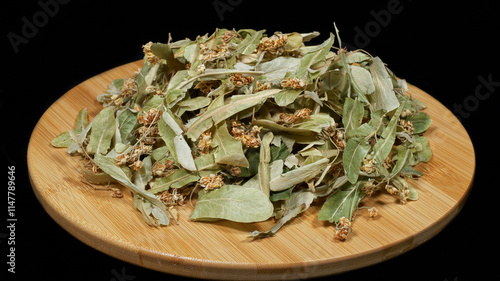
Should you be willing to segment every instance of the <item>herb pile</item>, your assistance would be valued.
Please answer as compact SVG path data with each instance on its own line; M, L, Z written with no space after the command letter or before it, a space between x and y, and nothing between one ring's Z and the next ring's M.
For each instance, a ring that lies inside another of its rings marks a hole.
M265 31L217 29L213 34L164 44L150 42L143 46L144 56L143 67L130 78L115 79L98 99L104 108L89 122L86 109L80 111L75 129L60 134L51 142L54 147L67 147L69 154L81 155L82 174L91 184L106 184L115 180L133 192L134 205L149 225L168 225L171 219L177 221L177 206L186 204L194 193L199 192L190 220L211 221L222 219L247 223L276 218L277 224L267 231L250 233L254 237L272 236L287 222L306 210L313 201L324 202L317 219L336 223L334 238L344 240L351 231L351 223L362 199L378 192L387 192L399 198L401 203L418 199L417 191L412 187L410 179L423 175L412 166L430 160L432 154L426 138L421 136L431 123L429 116L421 111L425 106L408 94L405 81L397 78L380 59L360 50L351 51L333 46L335 37L332 33L322 44L310 46L304 44L320 33L275 33L267 36ZM368 209L370 215L376 215L377 211L375 206ZM120 198L120 189L114 189L112 195Z

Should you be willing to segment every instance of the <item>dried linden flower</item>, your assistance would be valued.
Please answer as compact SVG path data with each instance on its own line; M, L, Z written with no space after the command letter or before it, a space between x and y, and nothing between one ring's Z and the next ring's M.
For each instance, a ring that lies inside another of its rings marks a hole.
M337 229L334 235L334 239L343 241L347 239L348 235L352 232L352 227L351 223L349 219L345 217L341 217L339 220L339 222L337 225Z
M275 34L270 37L266 37L262 38L258 46L257 45L257 50L261 52L265 51L273 55L279 55L283 53L284 51L283 47L285 44L287 40L287 35L281 34Z
M372 207L368 209L369 215L371 217L376 217L378 214L378 209L374 207Z
M199 181L200 185L206 190L211 190L219 188L224 185L224 183L221 175L210 174L201 178Z
M290 88L297 89L304 88L306 85L306 81L302 79L295 77L296 78L291 78L285 79L280 82L281 86L285 88Z

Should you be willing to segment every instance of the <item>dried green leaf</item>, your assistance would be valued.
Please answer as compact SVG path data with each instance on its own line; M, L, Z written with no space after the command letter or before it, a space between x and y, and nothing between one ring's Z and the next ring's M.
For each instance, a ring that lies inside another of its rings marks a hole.
M293 170L289 171L274 179L270 181L270 187L272 191L282 191L302 182L312 179L322 173L327 166L329 160L325 158L324 158L312 163Z
M112 139L115 133L115 126L116 126L113 108L107 107L102 110L92 121L90 137L89 143L87 147L87 152L90 154L106 154L111 144Z
M224 185L221 188L209 191L202 190L198 193L199 198L190 217L193 220L198 221L224 219L232 221L247 223L262 221L266 220L272 216L273 210L273 206L268 197L260 190L250 187L245 187L234 185Z
M271 156L270 145L274 137L273 133L269 131L263 138L261 142L259 160L258 173L258 177L260 189L265 195L270 196L270 183L271 179L270 168L269 164L271 160Z
M384 64L378 56L372 59L370 66L370 70L375 88L375 92L371 96L373 106L375 110L383 109L384 111L389 112L399 107L400 103L394 92L392 83L391 78Z
M250 234L255 238L261 238L271 236L275 234L285 223L291 220L297 216L301 213L308 209L312 202L313 202L314 196L312 192L303 190L298 192L292 193L291 198L285 201L284 210L283 215L277 224L276 224L270 229L266 231L261 232L256 230Z
M318 214L318 220L322 221L327 220L330 222L338 222L340 218L345 217L352 221L352 215L356 210L360 202L366 194L362 190L363 182L359 182L355 183L350 183L341 187L332 193L327 199Z
M371 146L368 142L366 138L352 138L347 141L344 151L343 156L344 170L349 181L349 182L353 184L357 181L362 163L362 161L371 148Z
M342 120L346 134L346 138L350 138L352 131L358 128L361 124L363 117L364 111L364 107L362 102L357 99L353 99L347 96L344 103Z
M301 60L298 68L296 73L297 77L301 78L305 78L308 73L312 72L311 67L315 64L325 59L331 48L334 42L335 35L331 34L330 33L330 37L324 42L321 45L317 46L305 53Z
M194 122L190 124L186 132L187 136L194 141L205 131L214 125L228 118L237 113L261 103L262 103L268 98L281 91L280 89L269 89L271 90L266 90L250 95L238 95L232 96L229 100L229 102L219 107L211 106L200 116L196 118ZM224 97L220 96L216 100Z
M254 52L256 48L260 42L261 39L265 30L262 30L258 31L246 29L244 34L247 34L243 39L238 45L236 52L245 55L249 55ZM241 30L240 33L242 33Z
M284 107L294 102L297 97L303 92L303 89L285 89L275 95L275 101L279 106Z
M391 151L395 141L397 127L399 118L406 101L396 110L396 111L386 127L383 131L381 137L378 139L373 148L373 157L378 165L382 165L387 157Z
M429 115L423 112L419 112L418 114L409 116L406 120L411 121L413 125L414 130L414 134L419 134L425 132L430 126L432 122L432 121Z
M224 164L237 166L242 167L249 167L249 163L243 152L242 145L241 141L234 138L228 133L226 122L222 121L216 126L216 130L214 135L212 139L216 146L214 154L216 164Z
M200 177L196 174L188 171L185 169L179 168L181 169L176 169L173 173L166 177L163 177L155 181L153 187L148 191L154 194L157 194L165 191L171 188L180 188L195 182L198 181Z

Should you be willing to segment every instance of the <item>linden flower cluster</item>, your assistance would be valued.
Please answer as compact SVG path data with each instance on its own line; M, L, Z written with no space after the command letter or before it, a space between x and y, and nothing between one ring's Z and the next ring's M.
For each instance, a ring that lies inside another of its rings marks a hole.
M223 186L224 184L223 179L221 175L210 174L201 178L200 178L199 182L202 187L204 187L204 190L210 190L219 188Z
M152 145L146 145L143 143L141 143L135 147L132 151L131 153L123 153L118 155L116 159L115 164L118 166L124 165L126 164L134 170L136 171L142 168L142 162L140 159L141 155L148 154L150 153L152 149Z
M334 235L334 239L341 240L341 241L346 240L348 236L352 231L352 226L351 222L348 218L344 217L341 217L338 222L336 231Z
M283 53L284 52L284 48L282 47L286 44L287 38L288 40L287 35L283 34L276 34L269 37L266 37L262 38L258 46L257 45L257 49L260 53L264 51L273 55L279 55Z
M231 83L237 87L241 87L248 84L252 83L254 80L255 79L251 76L245 77L240 74L240 73L236 73L232 75L231 75L229 79Z
M230 122L231 128L230 135L231 133L232 137L236 139L241 141L244 145L250 148L258 148L260 145L259 136L260 130L261 128L257 126L253 126L249 129L247 130L240 121L235 120L231 120Z
M300 122L303 119L309 118L310 113L312 112L311 109L307 108L303 108L296 111L292 114L286 113L282 113L279 115L279 119L277 123L282 125L287 126Z
M294 78L288 78L281 81L280 83L283 88L290 88L297 89L304 88L306 85L306 81L302 79L296 77Z
M151 41L144 45L143 46L143 53L145 54L146 60L150 63L158 63L162 60L161 59L154 55L151 49L153 42L152 43Z
M122 105L125 98L132 97L136 92L137 94L137 86L136 82L134 78L130 78L126 79L118 95L112 95L110 98L114 105L118 107Z
M200 155L204 155L209 154L212 149L211 145L212 143L211 132L209 131L205 131L200 137L200 139L197 145L197 149L200 154Z

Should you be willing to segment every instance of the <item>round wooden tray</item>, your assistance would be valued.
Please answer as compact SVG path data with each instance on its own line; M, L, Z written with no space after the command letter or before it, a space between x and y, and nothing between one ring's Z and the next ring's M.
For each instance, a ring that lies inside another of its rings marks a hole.
M353 232L345 242L333 241L334 225L316 220L320 206L313 205L310 209L284 226L274 237L258 240L249 239L249 233L254 230L265 230L275 223L271 220L259 223L246 224L223 221L212 223L193 222L188 219L193 208L188 204L179 208L180 224L157 228L146 225L140 213L134 209L130 192L125 192L122 199L111 198L110 191L100 191L82 182L77 159L68 155L65 149L55 149L49 143L58 134L74 127L77 114L80 109L86 107L91 117L95 116L102 108L96 100L97 95L104 92L113 79L131 76L143 63L139 61L120 66L89 79L73 88L54 103L43 115L34 129L29 144L27 156L30 178L34 192L46 211L57 223L74 236L91 247L119 259L151 269L177 275L209 279L270 280L303 279L334 274L374 264L397 256L425 242L442 230L458 213L465 201L472 182L475 166L474 150L468 134L451 112L431 96L413 86L409 86L410 93L427 105L426 111L434 122L425 134L428 138L433 152L433 159L428 163L415 167L426 175L413 183L421 198L403 205L393 197L384 193L362 200L364 206L376 206L380 212L376 218L370 218L365 208L359 210L353 223Z

